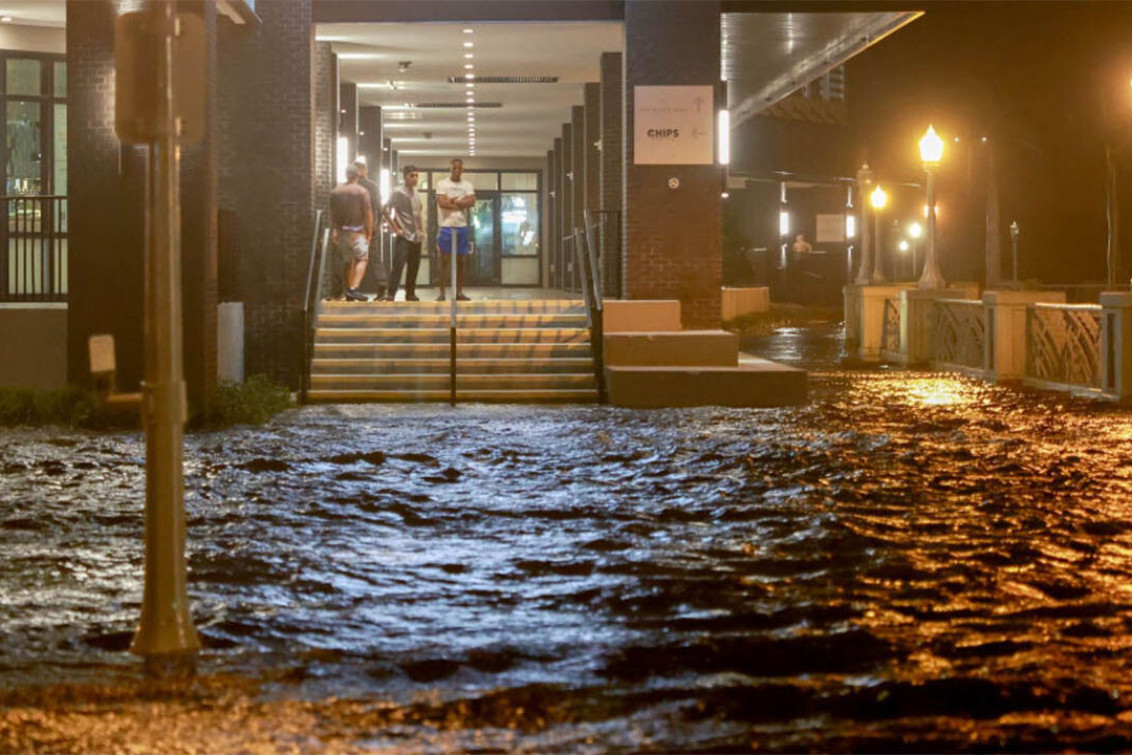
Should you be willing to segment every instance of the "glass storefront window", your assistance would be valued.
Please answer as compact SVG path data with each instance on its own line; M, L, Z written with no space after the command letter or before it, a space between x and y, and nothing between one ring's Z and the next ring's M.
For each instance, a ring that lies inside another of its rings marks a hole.
M54 153L52 194L65 196L67 192L67 106L63 104L55 104L53 108L54 114L53 124L54 130Z
M6 95L42 95L42 68L41 61L33 59L9 58L6 62L7 90Z
M482 172L464 171L463 178L471 182L477 191L493 191L498 189L498 174L494 172Z
M54 64L54 95L57 97L67 97L66 65L65 61L56 61Z
M539 234L538 198L536 193L503 193L501 199L502 256L536 256L539 252Z
M7 104L7 131L8 153L6 184L8 194L42 194L42 149L41 112L40 104L36 102L9 100Z
M501 177L501 188L505 191L538 191L538 173L504 173Z

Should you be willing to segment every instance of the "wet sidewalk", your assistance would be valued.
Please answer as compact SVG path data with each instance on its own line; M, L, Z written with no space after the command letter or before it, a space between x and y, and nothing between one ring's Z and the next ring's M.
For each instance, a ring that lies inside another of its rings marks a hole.
M837 329L786 330L748 345L762 355L811 369L811 401L803 407L766 410L626 410L607 407L421 406L335 406L295 409L266 427L188 436L185 449L191 589L195 621L205 641L199 680L183 691L137 686L137 660L125 653L140 608L144 445L140 436L18 429L0 434L0 750L66 752L359 752L544 752L1128 749L1132 744L1132 684L1127 677L1132 575L1132 412L1057 396L992 386L945 373L839 370Z

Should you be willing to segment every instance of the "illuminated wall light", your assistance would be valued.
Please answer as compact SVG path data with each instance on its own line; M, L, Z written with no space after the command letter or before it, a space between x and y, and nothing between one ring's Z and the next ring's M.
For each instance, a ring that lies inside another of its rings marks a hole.
M389 168L382 168L380 172L379 191L382 203L384 203L390 195L391 189L391 176Z
M724 165L729 165L730 161L730 117L729 110L724 109L719 111L718 118L718 146L719 164Z
M782 210L779 215L779 226L780 236L784 237L789 235L790 231L790 217L788 211Z
M344 183L346 180L346 168L349 161L349 139L343 136L338 138L336 154L337 160L337 177L338 183Z
M856 238L857 229L856 228L856 216L851 214L846 216L846 236L848 239L852 239Z

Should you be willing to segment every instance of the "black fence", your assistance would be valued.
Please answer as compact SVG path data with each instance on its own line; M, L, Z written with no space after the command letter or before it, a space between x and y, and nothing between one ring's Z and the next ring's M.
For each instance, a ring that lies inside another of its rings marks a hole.
M597 258L597 271L602 294L604 298L618 299L623 297L621 215L620 211L587 211L590 235ZM583 284L574 247L575 239L572 231L557 247L553 264L552 287L565 291L581 293Z
M67 299L68 263L67 233L68 229L67 198L63 196L2 196L0 200L6 222L0 225L0 302L61 302Z

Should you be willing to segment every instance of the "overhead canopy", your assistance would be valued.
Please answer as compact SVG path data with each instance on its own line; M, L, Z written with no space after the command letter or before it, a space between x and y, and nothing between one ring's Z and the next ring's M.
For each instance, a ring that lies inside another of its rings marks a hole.
M605 19L589 20L319 23L317 39L329 41L340 56L342 80L359 84L359 105L383 106L387 135L402 155L450 156L468 154L474 142L475 155L497 157L543 157L572 115L569 108L583 103L583 83L600 81L600 53L621 51L623 44L622 22L608 18L610 4L600 4ZM722 75L728 83L728 103L734 127L918 17L920 12L873 11L805 13L790 12L722 13ZM530 4L510 3L512 9Z

